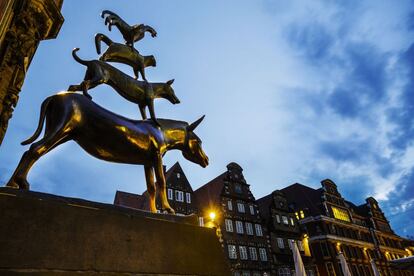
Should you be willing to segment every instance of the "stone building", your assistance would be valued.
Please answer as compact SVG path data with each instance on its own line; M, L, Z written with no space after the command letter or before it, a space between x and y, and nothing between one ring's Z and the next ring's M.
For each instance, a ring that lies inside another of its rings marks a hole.
M255 199L243 175L241 167L235 163L229 163L226 171L198 189L194 193L199 205L199 216L204 218L204 224L208 227L216 227L226 255L230 264L233 275L253 276L266 275L271 275L271 264L270 245L266 229L262 224Z
M352 275L374 275L371 260L382 275L414 275L407 271L399 270L393 270L389 262L394 259L401 258L408 255L402 243L403 239L394 233L384 214L375 199L371 197L366 199L366 203L358 206L344 199L338 190L336 184L332 181L328 179L322 181L322 188L314 189L297 183L280 190L285 194L289 205L298 215L300 225L308 239L311 253L315 260L320 275L342 275L340 263L338 259L338 253L343 252Z
M193 190L183 170L178 162L165 172L165 176L167 187L167 194L168 200L171 206L175 211L177 215L184 215L197 214L197 203L195 199ZM133 194L120 191L117 191L113 204L138 209L149 210L149 204L146 190L142 195ZM161 205L158 199L156 203L157 209L161 210Z
M63 0L2 0L0 3L0 146L8 126L8 122L18 101L20 91L24 81L26 73L37 48L41 40L56 38L57 35L64 20L60 12Z
M307 275L308 276L318 275L316 267L310 253L308 241L304 234L302 234L298 221L304 213L295 213L288 204L287 199L283 192L277 190L257 200L257 202L263 222L267 229L270 237L271 251L273 264L272 269L272 275L288 276L295 275L295 267L294 260L289 240L295 241L301 254L301 257L304 264Z

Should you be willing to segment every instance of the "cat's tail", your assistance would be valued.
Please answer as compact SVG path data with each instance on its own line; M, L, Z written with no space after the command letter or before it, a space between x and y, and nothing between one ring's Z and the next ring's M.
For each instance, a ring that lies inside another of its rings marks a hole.
M97 33L95 36L95 42L96 50L98 54L101 54L101 41L102 41L109 46L114 42L109 38L109 37L104 34L100 33Z
M85 65L86 66L88 65L88 61L80 59L77 55L76 52L80 50L79 48L74 48L72 51L72 55L75 60L81 64Z

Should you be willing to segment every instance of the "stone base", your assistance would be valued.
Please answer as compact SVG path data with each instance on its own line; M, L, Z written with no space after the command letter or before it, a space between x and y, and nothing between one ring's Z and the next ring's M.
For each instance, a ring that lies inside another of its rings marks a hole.
M0 187L0 275L16 275L20 274L41 275L170 275L230 275L223 251L214 230L197 226L197 216L184 217L150 213L117 206L35 192L18 190Z

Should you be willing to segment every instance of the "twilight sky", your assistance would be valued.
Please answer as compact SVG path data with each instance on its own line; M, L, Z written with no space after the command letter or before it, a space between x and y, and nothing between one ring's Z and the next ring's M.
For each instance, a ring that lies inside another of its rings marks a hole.
M80 47L79 56L85 59L97 59L93 39L95 33L100 32L121 43L123 39L116 28L109 32L100 17L100 12L105 9L113 10L131 24L146 23L158 31L157 38L146 37L134 46L145 55L153 54L157 60L157 67L146 70L148 80L155 82L176 78L173 87L182 104L172 105L164 100L156 100L155 109L158 117L192 121L206 113L206 118L196 131L203 141L203 146L210 159L210 166L204 169L185 160L179 152L169 152L164 160L168 167L179 161L194 189L222 173L229 162L235 161L244 168L244 174L256 198L296 182L319 188L321 179L330 178L335 182L343 196L358 205L363 203L366 197L373 196L378 200L396 232L403 236L414 235L414 2L405 0L283 1L258 0L210 1L153 1L65 0L62 11L65 22L57 39L41 43L33 60L7 133L0 150L0 183L7 182L26 147L20 146L20 142L30 136L36 129L41 102L48 96L82 81L86 69L71 58L71 48ZM107 163L90 157L73 141L59 147L38 161L29 175L32 190L112 203L116 189L140 194L146 189L142 166ZM140 118L137 107L123 99L109 87L103 85L89 92L96 102L106 108L128 117ZM125 72L132 74L130 67L120 66Z

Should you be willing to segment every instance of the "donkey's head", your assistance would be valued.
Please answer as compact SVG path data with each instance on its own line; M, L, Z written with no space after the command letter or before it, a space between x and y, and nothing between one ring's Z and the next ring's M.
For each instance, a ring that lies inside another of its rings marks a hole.
M164 85L163 90L163 94L164 98L171 102L172 104L176 104L180 103L180 100L177 98L173 89L171 86L174 81L174 79L167 81Z
M182 151L183 156L188 160L195 163L201 165L199 166L206 167L208 164L209 160L207 156L204 152L202 148L202 142L200 138L193 132L195 128L199 125L204 118L205 116L204 115L199 119L185 128L187 131L186 138L186 142L184 143L184 147Z

